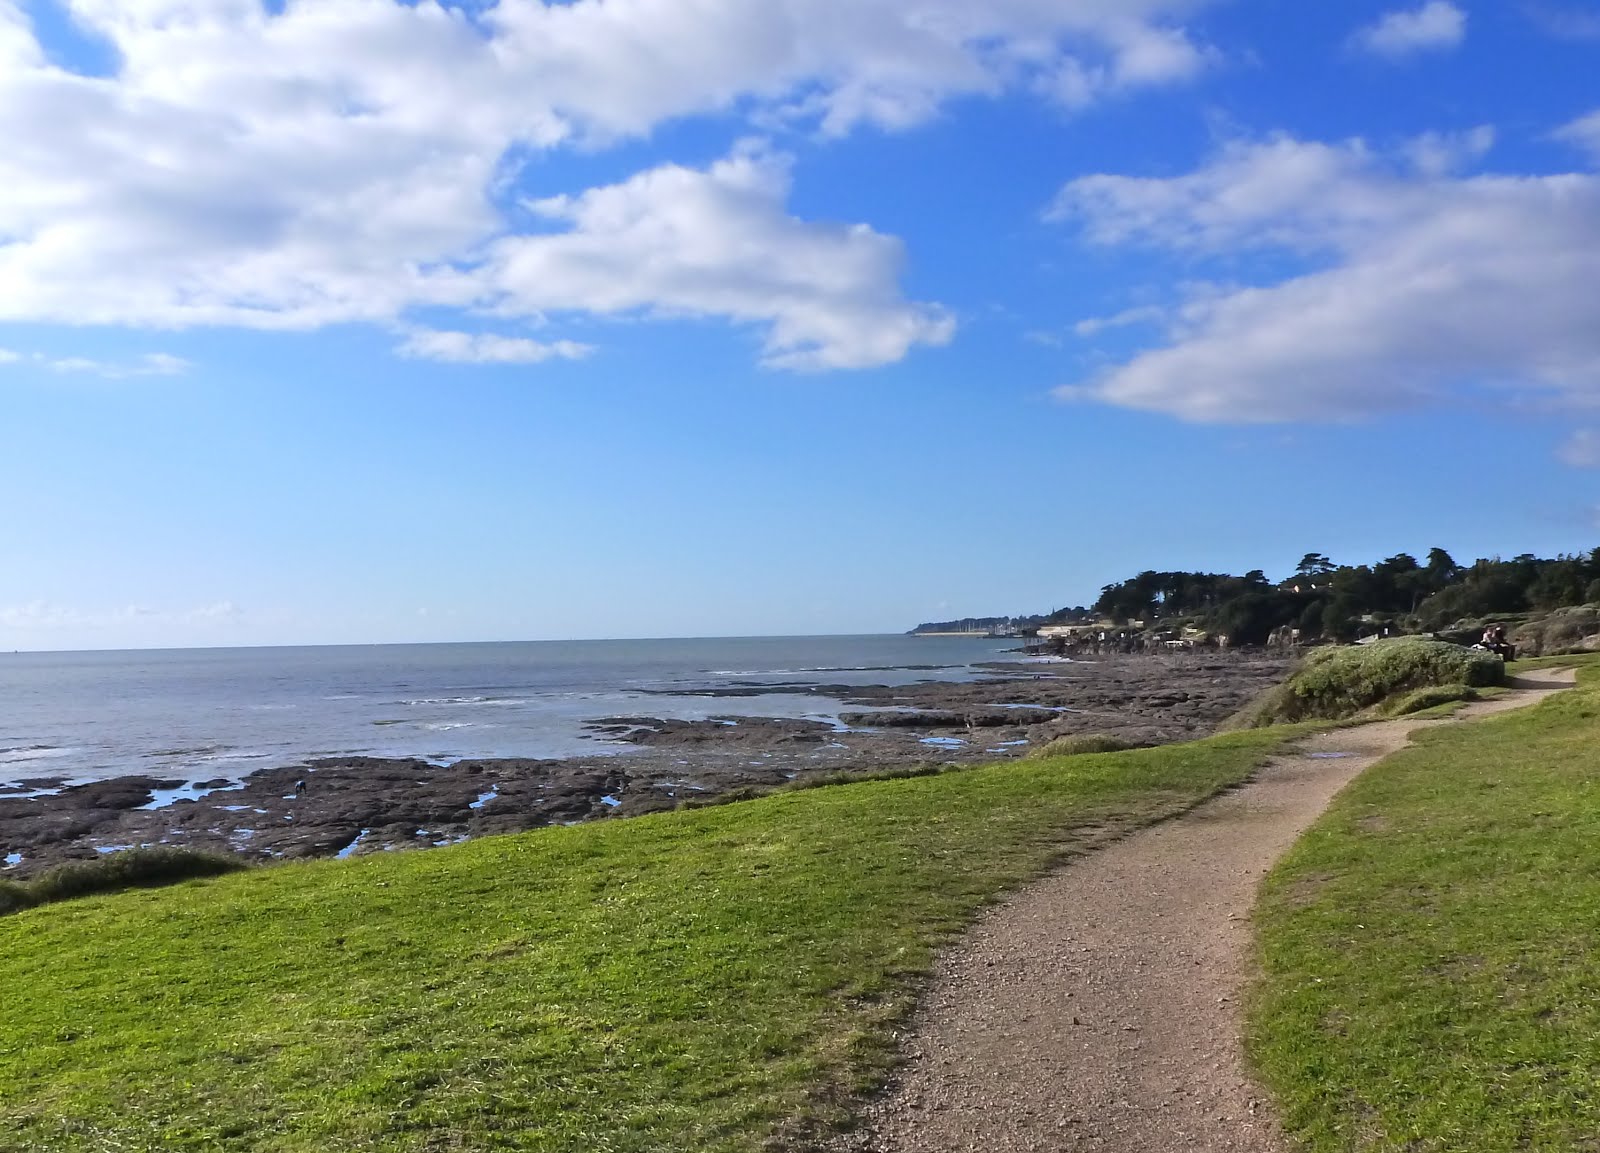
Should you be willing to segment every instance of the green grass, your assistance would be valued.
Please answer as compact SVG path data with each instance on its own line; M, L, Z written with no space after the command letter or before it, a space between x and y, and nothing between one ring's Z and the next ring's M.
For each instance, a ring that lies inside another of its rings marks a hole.
M1268 879L1257 914L1263 979L1252 1004L1249 1050L1264 1079L1278 1096L1289 1127L1311 1151L1588 1150L1600 1148L1600 749L1600 670L1590 661L1580 689L1504 717L1421 733L1417 746L1380 763L1348 788Z
M936 946L964 927L985 902L1098 837L1172 814L1246 777L1284 735L1250 731L1182 746L1003 765L963 772L787 793L750 802L483 840L449 849L277 867L166 888L84 898L0 918L6 996L0 999L0 1150L15 1151L427 1151L515 1149L585 1153L711 1153L785 1145L803 1149L888 1068L894 1034Z
M1507 671L1511 675L1554 668L1589 668L1600 664L1600 654L1570 654L1545 657L1519 659L1508 664Z
M1394 717L1416 715L1436 716L1455 711L1455 707L1480 699L1479 690L1463 684L1452 684L1421 688L1390 698L1377 708L1384 717Z
M1504 666L1498 657L1439 641L1406 636L1365 645L1318 649L1312 652L1298 670L1234 720L1236 724L1260 726L1314 720L1339 720L1361 715L1393 715L1409 695L1426 689L1468 689L1498 685L1504 677ZM1419 707L1427 708L1445 702L1437 699Z

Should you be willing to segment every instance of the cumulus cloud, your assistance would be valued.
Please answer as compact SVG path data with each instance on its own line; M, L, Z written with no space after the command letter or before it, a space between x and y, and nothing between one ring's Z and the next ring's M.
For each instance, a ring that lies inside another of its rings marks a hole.
M765 362L780 367L806 369L861 367L898 360L915 344L941 344L950 338L954 323L941 309L904 304L895 288L903 258L902 244L867 227L808 224L784 214L790 179L788 159L748 144L704 172L668 164L616 185L537 202L529 207L561 230L502 239L491 250L486 264L501 293L500 311L535 316L566 308L601 314L720 316L765 327Z
M1457 47L1465 38L1467 17L1464 11L1449 0L1429 0L1419 8L1393 11L1384 15L1374 24L1360 30L1354 37L1354 43L1364 50L1389 59L1399 59L1430 51L1448 50Z
M409 334L399 348L401 355L411 358L463 364L536 364L552 359L581 359L593 351L591 346L565 340L546 343L524 338L510 338L492 334L429 330L418 330Z
M1060 57L1058 61L1040 74L1033 87L1069 110L1083 109L1120 92L1189 81L1205 69L1214 54L1195 44L1182 29L1136 23L1131 23L1113 34L1116 50L1109 58L1098 60L1069 55Z
M1280 138L1228 146L1212 162L1191 174L1165 179L1096 175L1066 185L1051 212L1056 219L1076 222L1093 243L1155 247L1199 261L1221 258L1235 272L1253 256L1267 257L1264 268L1290 262L1298 271L1256 284L1214 286L1179 303L1162 345L1136 356L1092 382L1063 390L1062 394L1213 422L1342 420L1471 393L1538 398L1568 404L1600 404L1600 300L1590 286L1600 282L1600 176L1435 175L1355 141L1334 145Z
M474 5L403 0L65 0L77 24L111 49L111 75L77 75L46 59L19 0L0 3L0 316L1 320L174 327L212 325L307 329L340 322L399 323L414 309L468 309L529 295L529 285L494 278L539 258L511 259L519 241L554 258L510 202L527 169L553 148L646 136L665 121L706 114L775 118L836 136L866 124L898 131L928 120L953 98L1060 87L1060 77L1078 76L1071 103L1193 76L1205 57L1176 20L1205 0L954 0L510 0ZM684 288L707 265L761 277L768 253L717 247L654 252L682 267L636 271L679 292L618 307L654 316L684 312L771 324L768 360L802 367L875 363L856 332L828 335L847 307L868 296L899 328L881 347L896 356L926 335L925 307L900 301L896 285L858 283L862 269L885 267L886 239L833 226L785 224L773 211L767 223L783 232L788 270L809 266L787 304L723 309L708 292ZM533 292L553 311L586 309L597 293L583 275ZM575 226L584 237L602 231L593 220Z

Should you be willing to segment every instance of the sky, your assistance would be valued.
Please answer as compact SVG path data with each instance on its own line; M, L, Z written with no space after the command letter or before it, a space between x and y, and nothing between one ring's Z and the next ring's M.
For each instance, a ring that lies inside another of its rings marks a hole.
M1308 550L1351 564L1442 546L1458 558L1590 551L1600 533L1600 0L1344 0L568 0L0 0L0 650L886 632L959 616L1039 612L1093 601L1101 586L1148 568L1287 574Z

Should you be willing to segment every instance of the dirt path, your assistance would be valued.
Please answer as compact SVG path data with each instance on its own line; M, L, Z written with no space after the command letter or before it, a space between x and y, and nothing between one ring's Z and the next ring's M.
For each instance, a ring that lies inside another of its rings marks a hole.
M909 1062L894 1089L873 1106L852 1148L880 1153L927 1153L1096 1150L1112 1153L1163 1153L1172 1150L1278 1153L1282 1141L1270 1110L1244 1069L1236 1000L1249 972L1250 914L1259 880L1341 789L1372 763L1405 745L1411 731L1448 721L1396 720L1322 734L1268 765L1248 786L1083 859L1028 887L991 912L941 961L908 1043ZM1570 670L1523 677L1506 696L1467 707L1458 717L1477 717L1528 704L1572 683Z

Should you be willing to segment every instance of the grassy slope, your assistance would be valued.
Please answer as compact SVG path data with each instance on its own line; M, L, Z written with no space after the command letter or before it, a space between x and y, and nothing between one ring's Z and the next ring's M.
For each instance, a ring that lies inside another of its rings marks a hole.
M1576 691L1507 717L1427 733L1418 747L1384 761L1351 786L1269 878L1258 915L1265 979L1254 1003L1251 1055L1285 1107L1289 1124L1311 1150L1590 1150L1600 1148L1600 763L1600 667L1589 667Z
M0 1147L9 1150L440 1150L705 1151L751 1149L779 1128L793 1135L828 1115L826 1102L872 1081L892 1054L891 1028L936 944L963 926L985 901L1083 843L1094 827L1158 819L1245 777L1283 735L1257 731L1178 746L786 794L750 803L483 840L446 850L287 866L166 889L85 899L0 918L6 996L0 999Z

